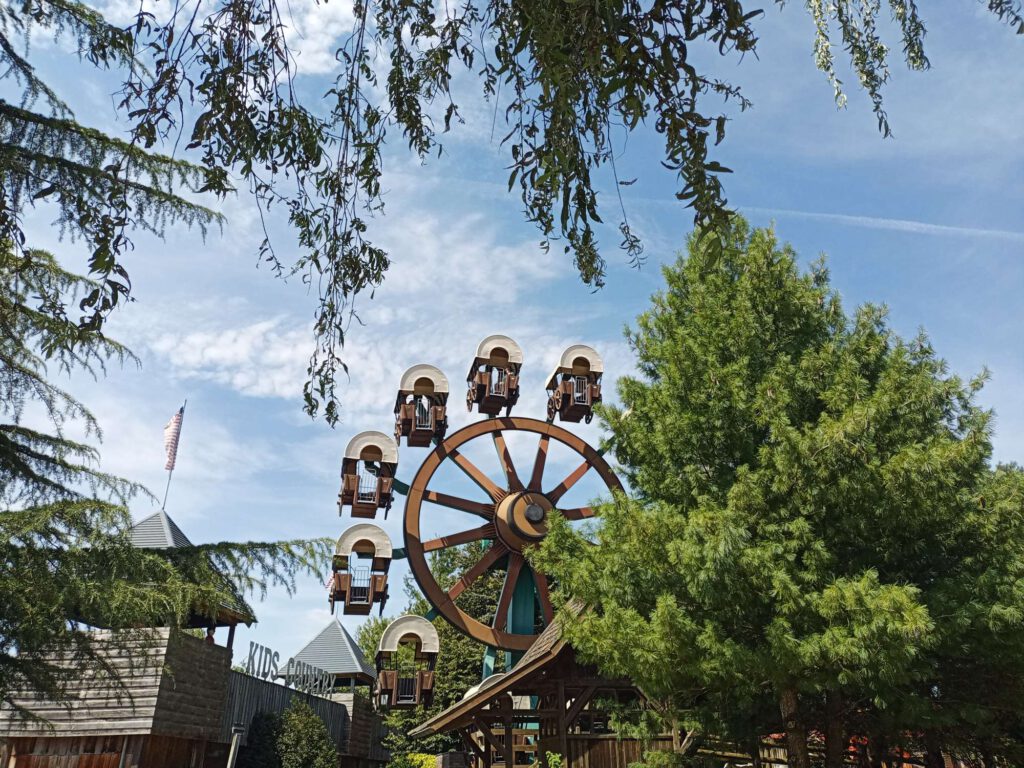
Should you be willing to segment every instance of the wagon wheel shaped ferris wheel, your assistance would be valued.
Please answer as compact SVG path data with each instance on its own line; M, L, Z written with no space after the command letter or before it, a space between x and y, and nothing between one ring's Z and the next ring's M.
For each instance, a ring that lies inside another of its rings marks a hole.
M467 426L443 440L427 456L409 486L404 517L406 554L416 581L435 610L461 632L488 646L513 651L526 651L536 638L536 634L508 626L513 600L522 600L524 591L539 604L545 625L552 619L548 577L532 568L523 555L524 549L543 540L552 514L570 521L592 517L591 507L562 508L559 504L565 494L591 470L596 471L608 490L623 490L620 483L601 453L577 436L553 424L522 417L491 418ZM448 590L441 586L430 571L427 555L433 552L480 541L490 541L481 558ZM505 577L492 626L488 626L456 604L460 595L481 576L504 565ZM440 505L476 518L476 524L454 533L424 540L421 533L424 502ZM431 489L431 482L444 462L451 461L489 497L485 503ZM522 432L538 434L538 447L528 477L518 472L505 440L505 432ZM552 440L569 448L583 460L573 471L553 485L544 483L544 472ZM459 450L473 440L491 438L504 475L497 483ZM534 610L533 600L529 600L528 611Z

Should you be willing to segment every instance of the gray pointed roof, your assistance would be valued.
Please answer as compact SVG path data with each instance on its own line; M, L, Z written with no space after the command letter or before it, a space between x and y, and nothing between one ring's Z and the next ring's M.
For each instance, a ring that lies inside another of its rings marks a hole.
M376 668L368 663L358 645L336 617L294 656L294 661L303 662L335 675L345 677L365 677L372 681L376 678Z
M130 536L133 546L141 548L152 548L161 549L192 546L192 543L165 511L161 509L135 523L130 530Z

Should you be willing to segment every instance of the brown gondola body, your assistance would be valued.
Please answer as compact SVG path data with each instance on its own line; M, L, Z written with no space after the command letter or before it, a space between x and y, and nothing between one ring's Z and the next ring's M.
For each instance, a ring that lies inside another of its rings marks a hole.
M398 618L386 627L379 644L376 660L377 677L376 700L378 708L393 709L413 708L421 705L428 706L433 702L434 678L434 668L439 648L437 631L431 623L421 616L407 615ZM400 650L404 645L407 652L403 655Z
M582 420L589 424L593 417L593 407L601 402L601 380L603 373L603 361L594 348L581 344L575 344L563 351L558 364L548 379L546 389L548 393L547 420L551 423L556 417L563 422L578 423Z
M409 447L425 447L444 438L448 425L446 407L449 391L448 380L440 370L431 365L420 364L410 368L403 374L395 404L395 440L400 443L403 437Z
M344 532L338 541L332 564L333 574L328 584L329 602L332 613L336 604L341 603L344 615L369 615L374 605L378 605L382 614L388 597L388 572L393 554L391 540L383 530L375 525L363 523L353 526Z
M472 411L475 405L479 413L497 417L503 409L507 417L519 399L519 381L523 358L522 352L517 343L506 336L492 335L481 341L467 375L467 410Z
M393 500L393 484L398 461L397 446L391 437L379 432L364 432L355 436L349 444L342 462L342 483L338 501L340 514L349 506L353 517L374 519L379 509L389 510Z
M547 408L548 421L553 421L556 415L563 422L577 423L584 421L589 424L593 417L593 407L601 401L601 386L599 382L592 381L587 377L568 376L562 376L553 390L549 390L549 398Z

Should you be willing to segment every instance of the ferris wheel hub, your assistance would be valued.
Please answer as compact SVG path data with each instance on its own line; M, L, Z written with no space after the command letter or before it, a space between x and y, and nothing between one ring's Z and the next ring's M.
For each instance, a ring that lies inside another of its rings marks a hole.
M555 507L542 493L535 491L525 491L510 494L500 501L496 509L495 519L497 534L504 544L514 551L521 552L525 546L538 543L546 534L548 530L547 515Z

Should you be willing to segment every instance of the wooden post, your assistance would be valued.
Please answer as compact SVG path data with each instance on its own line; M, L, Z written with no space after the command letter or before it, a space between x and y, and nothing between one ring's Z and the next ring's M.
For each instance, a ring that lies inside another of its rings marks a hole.
M572 768L569 764L567 740L566 701L564 681L560 679L557 682L557 691L556 708L558 712L556 723L557 733L559 744L559 749L562 754L563 760L563 765L567 768Z
M226 647L230 650L234 649L233 648L233 644L235 635L236 627L236 623L232 623L229 628L228 638Z
M129 741L129 737L125 736L122 743L121 755L120 753L118 768L126 768L126 762L127 758Z

